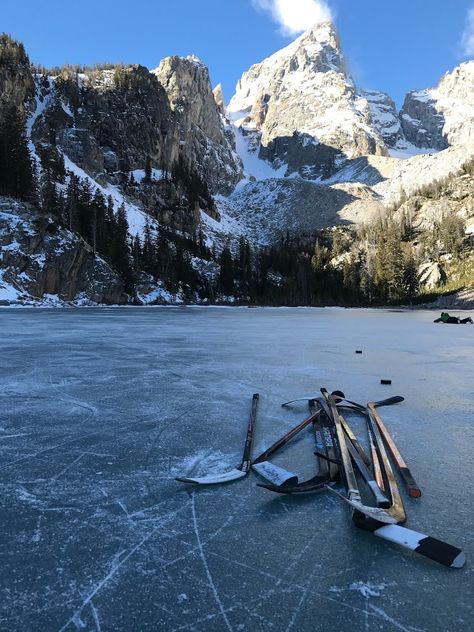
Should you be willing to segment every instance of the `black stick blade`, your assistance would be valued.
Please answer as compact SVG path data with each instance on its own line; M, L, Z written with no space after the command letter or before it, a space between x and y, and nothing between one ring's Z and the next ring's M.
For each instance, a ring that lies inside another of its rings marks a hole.
M406 528L399 525L386 525L376 520L366 518L358 512L354 512L353 517L353 522L357 527L371 532L375 535L390 542L397 544L402 547L415 552L438 563L451 568L462 568L466 561L465 555L461 549L450 544L427 535Z
M418 553L448 567L457 568L461 568L464 566L466 559L464 554L461 549L432 537L428 536L420 541L419 546L413 550Z

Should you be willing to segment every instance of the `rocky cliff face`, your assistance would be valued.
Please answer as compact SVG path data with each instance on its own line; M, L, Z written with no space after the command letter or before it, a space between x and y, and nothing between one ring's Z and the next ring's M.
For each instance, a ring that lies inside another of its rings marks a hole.
M442 113L437 110L437 101L428 90L410 92L406 97L400 114L401 124L405 137L408 141L417 147L442 150L448 147L449 143L444 133L445 119Z
M126 171L139 168L143 169L148 155L157 167L168 167L173 143L170 137L174 125L166 93L154 76L142 65L91 72L80 76L67 71L50 81L50 90L47 96L44 110L33 129L35 140L44 142L54 134L59 145L72 160L95 177L101 174L113 174L119 170Z
M462 64L442 78L437 88L410 92L407 96L400 114L402 127L407 140L418 147L442 150L451 145L474 145L474 60Z
M394 147L403 137L403 133L399 116L394 102L389 95L373 90L360 90L360 96L367 100L372 118L374 124L384 141L387 147Z
M450 73L446 73L440 82L438 88L431 92L437 103L436 108L445 119L444 134L451 145L457 145L474 146L474 60L461 64Z
M61 301L69 301L78 300L109 304L125 304L128 300L122 281L117 273L101 259L94 255L92 248L83 240L64 228L60 227L54 220L30 207L8 198L0 198L0 291L1 297L7 290L12 300L22 302L41 299L46 295L57 295Z
M242 176L242 166L225 132L220 110L211 87L208 70L196 57L181 58L176 56L164 59L154 73L166 92L175 121L173 152L170 160L176 160L181 154L189 164L198 165L204 178L210 185L212 191L218 193L230 193Z
M289 46L256 65L243 75L237 86L236 92L229 105L228 111L238 126L259 136L262 157L278 166L282 163L288 164L290 171L304 172L304 166L313 168L313 175L332 172L340 159L370 154L384 154L386 149L382 138L375 126L367 99L359 95L353 81L347 72L337 33L331 23L323 23L305 33Z
M203 65L192 60L175 57L164 60L158 69L152 73L142 66L119 67L78 74L66 69L59 76L40 81L37 86L41 107L33 128L33 139L38 143L48 143L52 136L70 159L94 177L105 176L113 177L117 172L144 169L148 156L157 169L171 171L173 164L181 157L192 168L197 170L214 193L228 193L241 177L241 165L226 135L211 88L207 71Z
M0 35L0 118L4 115L5 109L13 107L18 107L22 108L28 102L33 99L35 92L34 83L29 60L22 45L15 42L6 35Z

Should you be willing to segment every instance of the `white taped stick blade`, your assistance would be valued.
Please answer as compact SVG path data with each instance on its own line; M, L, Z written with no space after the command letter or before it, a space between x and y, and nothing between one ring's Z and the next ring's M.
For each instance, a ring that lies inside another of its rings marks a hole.
M253 464L252 467L258 474L268 481L277 486L294 485L298 483L298 477L294 474L275 465L265 460L264 462Z
M189 477L178 477L174 480L185 483L197 484L204 485L209 485L230 482L246 476L246 472L236 469L230 471L225 473L193 478Z

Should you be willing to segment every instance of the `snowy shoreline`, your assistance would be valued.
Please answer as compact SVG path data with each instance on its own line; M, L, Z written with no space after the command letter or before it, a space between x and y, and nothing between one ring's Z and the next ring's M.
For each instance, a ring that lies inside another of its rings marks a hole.
M215 308L224 309L228 308L239 309L283 309L330 310L368 310L408 312L417 311L431 311L435 312L441 309L448 309L466 312L474 312L474 300L457 301L441 300L451 298L447 297L441 297L434 303L414 305L394 305L360 306L325 305L316 306L296 305L266 305L219 303L171 303L138 305L128 304L123 305L117 304L76 304L69 302L40 302L36 303L0 302L0 309L53 309L62 310L73 309L132 309L181 308L185 309L194 308Z

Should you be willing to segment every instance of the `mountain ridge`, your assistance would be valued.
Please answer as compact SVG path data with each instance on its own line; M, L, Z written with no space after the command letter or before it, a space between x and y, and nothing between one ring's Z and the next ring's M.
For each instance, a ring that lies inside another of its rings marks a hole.
M435 181L454 176L472 153L474 61L463 64L444 76L437 88L411 92L399 114L389 94L358 88L349 75L337 31L330 23L317 26L245 73L226 109L221 89L212 90L207 67L195 57L167 57L153 71L137 65L100 67L86 70L66 67L52 74L32 69L21 46L0 41L0 109L18 108L28 115L25 133L39 183L39 206L54 222L64 223L92 248L92 257L100 255L109 266L122 266L121 276L129 264L108 249L96 253L96 240L104 245L109 237L99 234L94 215L105 213L105 221L127 222L128 240L120 241L135 269L135 300L206 300L210 296L230 297L229 288L242 292L244 281L224 283L224 275L220 255L238 257L248 246L256 250L252 257L255 275L261 252L284 239L310 240L322 231L339 225L342 231L384 217L394 204ZM84 217L71 213L71 192L78 181ZM71 301L70 285L64 280L52 285ZM16 242L8 221L3 227L5 246ZM99 276L91 300L100 303ZM10 255L7 275L10 280L16 276ZM435 147L425 147L430 132ZM5 270L6 257L2 257L0 268ZM110 302L110 295L103 294L103 302ZM463 218L470 222L469 207ZM33 282L28 287L46 288Z

